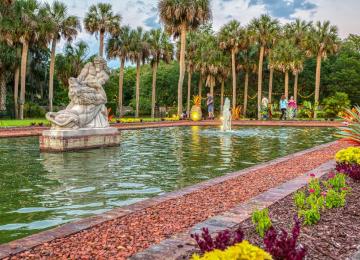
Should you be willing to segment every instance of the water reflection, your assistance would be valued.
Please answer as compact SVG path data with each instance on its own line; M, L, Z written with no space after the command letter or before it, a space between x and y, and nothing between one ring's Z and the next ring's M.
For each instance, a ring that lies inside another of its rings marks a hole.
M38 138L0 139L0 242L6 242L54 226L135 202L160 194L187 186L281 156L311 147L316 144L332 141L332 129L316 128L237 128L230 132L220 132L219 128L192 127L180 128L154 129L122 132L122 143L120 147L59 154L40 154L38 148Z

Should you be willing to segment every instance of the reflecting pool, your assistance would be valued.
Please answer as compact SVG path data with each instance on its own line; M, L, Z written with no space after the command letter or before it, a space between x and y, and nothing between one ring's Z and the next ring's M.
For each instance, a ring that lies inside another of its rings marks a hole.
M231 132L221 133L218 128L204 127L179 127L173 128L122 131L122 143L120 147L56 154L39 154L38 138L0 139L0 244L65 223L107 211L113 208L131 204L167 192L175 190L279 157L334 140L333 134L335 130L327 128L259 127L246 127L236 128Z

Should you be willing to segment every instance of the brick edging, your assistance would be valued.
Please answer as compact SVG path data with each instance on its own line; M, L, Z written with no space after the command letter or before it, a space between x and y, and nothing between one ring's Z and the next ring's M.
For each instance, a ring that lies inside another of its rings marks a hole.
M224 182L229 180L249 173L264 168L286 161L299 156L329 147L338 141L333 142L321 145L305 150L253 166L248 168L219 177L176 191L171 192L127 206L114 209L99 215L87 218L67 224L20 239L6 244L0 245L0 259L25 251L58 238L66 237L101 224L111 220L129 215L141 210L154 206L163 202L190 194Z
M201 232L201 229L205 227L209 229L210 233L215 233L225 229L235 229L244 221L251 217L252 212L256 209L261 210L270 206L283 199L303 187L307 185L309 178L309 174L314 173L317 179L323 176L335 167L335 162L331 160L312 170L307 172L301 176L291 180L256 196L249 200L239 204L234 208L219 215L210 218L202 222L197 224L186 231L171 237L170 239L163 240L158 244L154 245L147 249L129 258L131 260L139 260L143 259L150 260L174 260L180 257L188 254L196 248L194 240L190 238L190 234Z

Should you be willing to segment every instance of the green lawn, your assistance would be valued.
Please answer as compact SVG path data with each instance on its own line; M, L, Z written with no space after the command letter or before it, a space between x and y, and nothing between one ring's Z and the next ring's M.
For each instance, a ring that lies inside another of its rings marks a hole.
M11 119L1 120L0 118L0 127L16 127L27 126L31 126L33 122L34 123L39 124L39 123L43 123L44 125L48 124L48 121L45 119L31 119L17 120Z

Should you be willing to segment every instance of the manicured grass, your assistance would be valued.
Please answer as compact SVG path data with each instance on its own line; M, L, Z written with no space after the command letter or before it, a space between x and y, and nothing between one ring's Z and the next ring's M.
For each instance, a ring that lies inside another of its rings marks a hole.
M9 119L1 120L0 118L0 128L3 127L14 127L31 126L33 122L37 124L42 123L45 125L49 123L48 122L46 119L42 119L36 118L38 119L27 119L21 120Z

